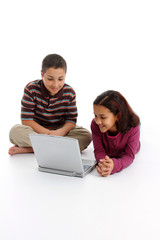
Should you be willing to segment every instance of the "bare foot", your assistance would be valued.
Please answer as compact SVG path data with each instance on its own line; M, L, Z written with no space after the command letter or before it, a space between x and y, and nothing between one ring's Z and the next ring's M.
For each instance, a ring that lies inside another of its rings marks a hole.
M8 152L11 156L16 154L25 153L33 153L33 148L31 147L22 147L14 146L10 148Z

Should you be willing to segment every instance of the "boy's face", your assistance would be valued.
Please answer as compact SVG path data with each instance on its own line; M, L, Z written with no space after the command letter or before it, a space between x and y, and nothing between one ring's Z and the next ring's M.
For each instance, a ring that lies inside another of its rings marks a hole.
M52 95L54 95L59 92L59 90L63 87L65 80L65 75L66 75L64 70L61 68L56 69L51 67L52 68L48 68L44 74L43 74L41 70L41 74L43 81L43 82L46 88L50 93Z

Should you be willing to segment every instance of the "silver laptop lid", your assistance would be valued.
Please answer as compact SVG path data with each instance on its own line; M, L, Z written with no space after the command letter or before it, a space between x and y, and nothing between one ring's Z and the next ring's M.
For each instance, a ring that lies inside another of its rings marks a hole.
M38 164L40 167L56 169L64 171L77 172L83 172L83 168L82 163L78 140L72 138L56 136L47 135L39 134L30 134L30 138Z

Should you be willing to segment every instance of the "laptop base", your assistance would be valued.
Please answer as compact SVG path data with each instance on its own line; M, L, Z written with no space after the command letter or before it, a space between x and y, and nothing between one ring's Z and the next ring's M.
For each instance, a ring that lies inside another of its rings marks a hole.
M75 172L71 172L67 171L54 169L42 167L40 165L38 168L39 171L50 173L56 174L69 176L74 177L81 177L81 178L85 177L85 175L91 171L92 171L92 169L96 166L92 165L94 166L90 166L87 170L87 171L79 173Z

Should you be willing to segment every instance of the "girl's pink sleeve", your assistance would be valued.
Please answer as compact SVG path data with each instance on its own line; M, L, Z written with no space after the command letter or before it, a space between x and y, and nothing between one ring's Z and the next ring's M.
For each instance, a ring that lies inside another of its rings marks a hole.
M122 157L117 159L118 158L112 158L112 159L114 163L114 168L112 172L112 174L118 172L119 172L130 165L133 161L135 157L135 154L139 151L140 147L140 140L139 142L140 134L140 127L138 126L133 128L130 131L130 135L127 142L126 146L122 154Z
M95 122L96 121L92 120L91 127L92 135L94 150L95 157L98 162L100 159L104 159L106 155L106 153L102 143L102 134L99 130L99 128Z

